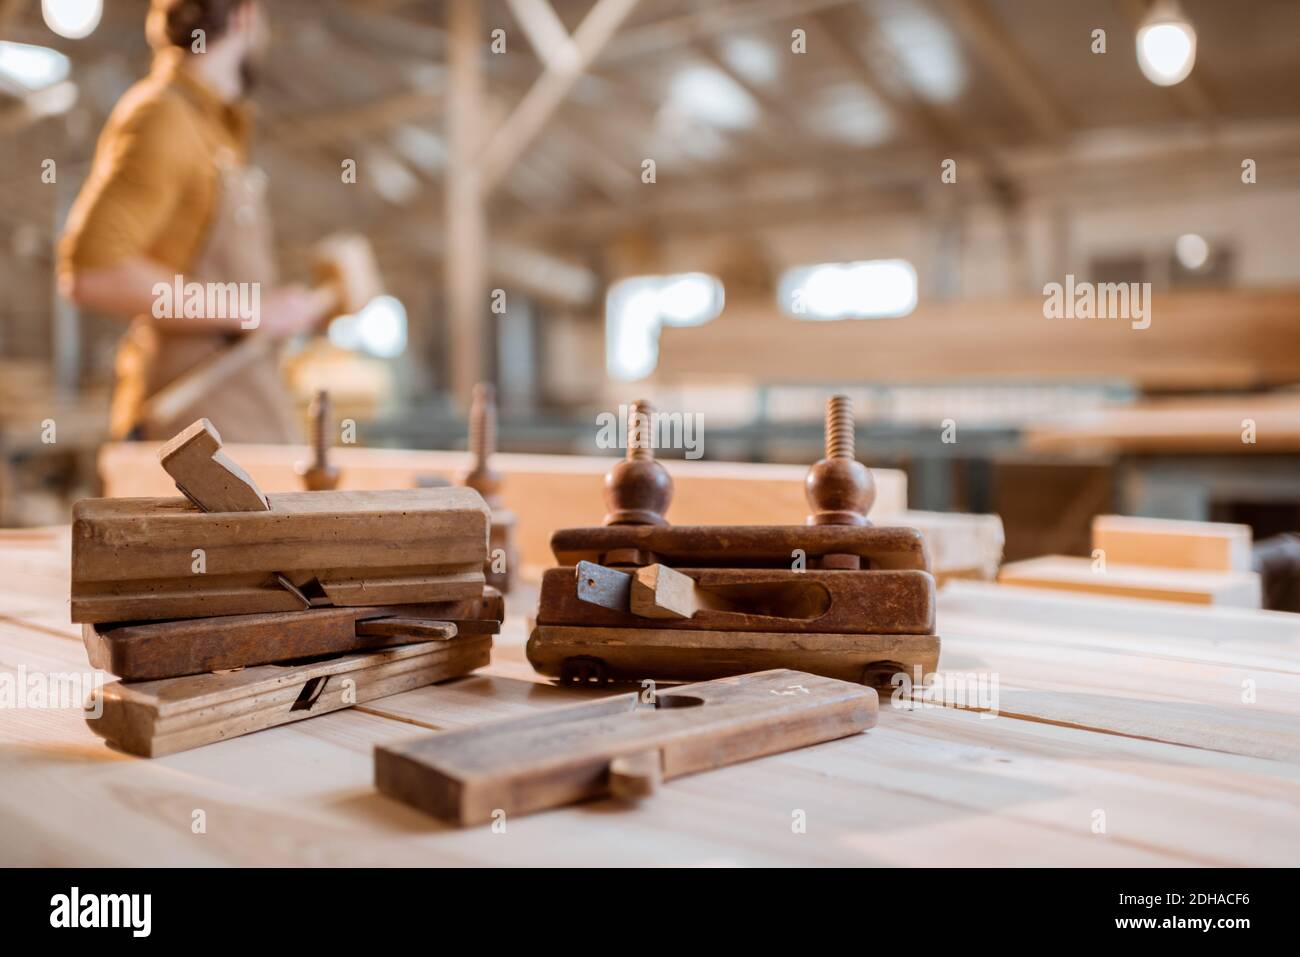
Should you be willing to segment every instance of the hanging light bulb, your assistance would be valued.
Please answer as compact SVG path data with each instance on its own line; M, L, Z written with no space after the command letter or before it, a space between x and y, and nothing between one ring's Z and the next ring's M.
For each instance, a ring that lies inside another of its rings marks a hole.
M1137 56L1140 69L1149 81L1159 86L1171 86L1180 83L1191 73L1195 63L1197 38L1195 30L1182 12L1175 0L1156 0L1137 32Z

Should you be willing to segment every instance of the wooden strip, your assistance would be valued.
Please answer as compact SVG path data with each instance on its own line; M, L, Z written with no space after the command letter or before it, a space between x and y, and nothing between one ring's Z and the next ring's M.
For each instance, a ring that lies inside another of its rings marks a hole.
M636 692L552 711L541 724L532 716L376 749L375 780L379 791L441 818L464 825L490 821L494 813L521 814L608 794L611 762L619 758L644 759L646 751L657 753L664 780L856 733L876 723L876 694L869 689L793 671L777 670L680 688L657 695L654 707L639 707Z
M491 638L474 636L454 640L408 645L398 648L298 665L264 665L235 672L166 679L127 685L115 681L103 689L103 716L87 721L93 731L121 750L147 757L155 757L295 721L467 673L488 662Z
M300 611L305 610L296 596L278 585L274 577L263 574L236 576L197 575L161 580L84 583L74 589L70 609L74 623L107 623ZM390 580L377 577L321 583L329 603L341 606L442 602L468 599L482 593L485 580L480 563L450 566L431 566L424 575L406 575ZM289 580L305 584L315 578L310 572L289 571Z
M132 682L238 668L322 655L369 650L422 640L412 634L382 635L360 625L370 619L412 616L456 622L462 633L490 634L499 630L504 611L502 597L489 588L479 598L428 604L321 608L298 612L217 617L113 626L83 625L86 651L91 664Z
M885 635L706 631L691 629L537 626L527 644L527 659L539 673L554 677L572 677L565 665L590 664L592 678L602 675L611 679L637 681L648 678L674 681L705 680L775 668L791 668L845 681L879 683L871 671L881 667L880 679L887 687L891 674L900 670L910 673L918 666L925 675L935 670L939 656L939 637L932 635Z
M870 560L872 568L895 570L929 570L929 561L923 536L914 528L899 527L815 526L635 526L630 525L564 529L555 532L550 544L559 565L575 565L580 561L602 562L606 553L623 550L639 550L675 567L782 568L811 567L811 561L827 554L857 555Z

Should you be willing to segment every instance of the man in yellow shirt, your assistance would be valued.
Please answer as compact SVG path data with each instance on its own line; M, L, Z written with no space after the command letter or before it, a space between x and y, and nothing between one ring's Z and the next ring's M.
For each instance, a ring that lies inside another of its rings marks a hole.
M246 165L251 124L244 103L266 32L257 0L153 0L145 28L156 55L150 74L123 95L101 135L90 174L71 211L59 249L60 287L77 304L132 321L117 356L111 427L114 437L166 438L199 416L210 417L226 441L295 442L300 431L273 357L268 356L223 381L185 411L164 419L151 415L149 397L201 369L246 334L286 338L315 327L328 313L328 301L300 286L277 286L264 200L265 176ZM206 289L218 293L178 298L173 292Z

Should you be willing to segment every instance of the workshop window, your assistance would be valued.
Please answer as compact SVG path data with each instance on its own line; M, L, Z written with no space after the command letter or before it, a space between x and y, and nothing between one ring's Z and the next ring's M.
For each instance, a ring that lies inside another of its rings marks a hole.
M657 364L659 331L662 326L691 326L706 323L721 313L724 303L724 289L720 280L708 274L695 272L664 276L648 276L634 277L614 283L606 295L606 355L607 371L612 378L625 381L641 379L653 372Z
M917 274L911 263L901 259L830 263L791 268L784 273L778 286L778 297L781 308L796 319L811 320L866 319L901 317L911 313L917 305Z

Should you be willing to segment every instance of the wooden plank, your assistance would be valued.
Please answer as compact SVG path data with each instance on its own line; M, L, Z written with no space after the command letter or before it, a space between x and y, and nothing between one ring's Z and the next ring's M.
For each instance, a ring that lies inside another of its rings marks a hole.
M975 675L995 680L999 714L1283 761L1300 762L1300 615L1225 609L1195 609L1131 599L1096 598L1007 587L961 583L948 586L940 596L938 621L945 637L940 672L960 687L970 687Z
M1107 563L1230 572L1250 572L1252 568L1252 531L1249 525L1160 519L1098 514L1092 521L1092 548L1103 550Z
M645 763L657 761L665 780L861 732L875 723L877 704L875 691L801 672L776 670L684 687L656 695L653 707L641 707L639 693L615 696L516 720L419 739L403 745L376 749L375 782L381 792L446 820L465 825L491 821L494 814L522 814L609 794L612 762L630 758L633 765L616 772L646 783Z
M369 650L422 640L411 631L383 635L375 627L382 619L419 617L469 625L470 631L478 634L486 623L496 632L505 612L500 594L488 588L479 598L437 603L314 609L298 612L229 616L111 626L83 625L86 653L92 665L131 681L175 677L330 654Z
M1286 386L1300 380L1300 339L1294 335L1294 318L1300 308L1300 288L1153 292L1144 305L1149 327L1136 330L1132 319L1044 319L1044 296L920 303L916 311L902 318L870 323L797 321L772 302L732 303L713 321L693 327L664 327L661 331L655 381L666 386L685 381L730 379L753 382L941 381L985 382L1122 379L1146 389L1257 389L1270 385ZM1249 395L1243 400L1185 402L1183 409L1199 404L1224 410L1212 420L1183 415L1176 428L1194 432L1217 431L1217 447L1247 454L1300 447L1296 396L1260 401ZM1258 419L1258 444L1242 443L1242 418ZM1055 447L1073 452L1078 446L1065 438ZM941 328L945 348L934 349L934 337ZM1160 434L1145 425L1146 436Z
M1148 399L1126 407L1110 409L1039 426L1024 433L1025 446L1034 451L1077 454L1079 450L1149 454L1202 454L1251 455L1300 451L1300 397L1284 392L1276 393ZM1269 348L1270 337L1260 335L1259 348Z
M288 571L286 579L300 586L296 593L279 586L279 576L267 573L239 576L209 576L139 581L79 583L70 603L74 622L103 623L300 611L305 610L299 593L314 580L320 584L329 602L339 606L436 602L468 599L482 593L485 579L480 564L418 568L419 574L402 574L391 577L320 581L311 569Z
M464 674L488 663L491 639L485 636L469 636L449 641L428 642L302 664L262 665L229 673L188 676L129 684L114 682L102 688L103 716L87 720L93 731L121 750L146 757L156 757L322 714Z
M1261 585L1259 575L1253 572L1216 572L1193 569L1168 569L1134 565L1122 565L1107 561L1103 567L1086 558L1054 555L1005 564L999 573L999 581L1018 586L1065 590L1204 605L1224 605L1246 608L1259 608L1261 604Z
M888 686L892 675L900 670L910 675L918 667L923 675L934 671L939 661L940 639L934 635L889 635L789 632L725 631L658 628L621 628L602 626L538 625L526 645L528 661L541 674L578 682L610 680L639 681L646 679L677 681L707 680L773 668L789 668L841 680Z

